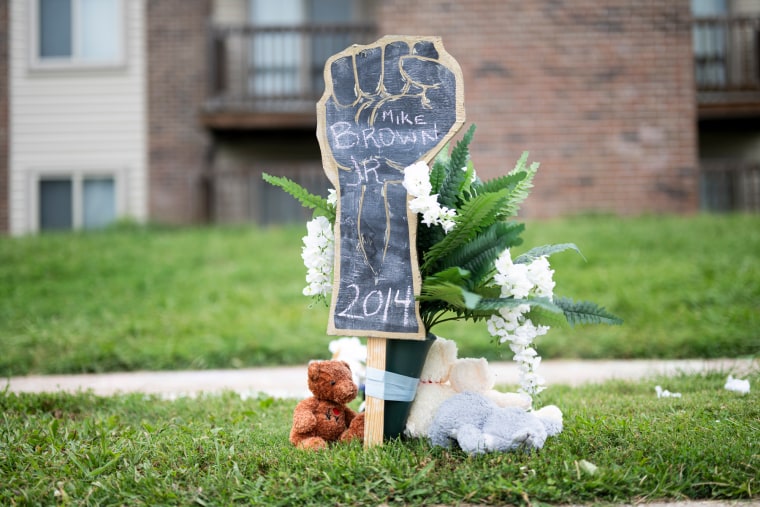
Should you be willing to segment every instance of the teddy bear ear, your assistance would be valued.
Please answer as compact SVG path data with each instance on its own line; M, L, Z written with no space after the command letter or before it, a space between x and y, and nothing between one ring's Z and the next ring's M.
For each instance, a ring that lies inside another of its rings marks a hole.
M309 363L308 368L308 378L312 380L317 380L319 377L321 365L320 361L314 361Z
M351 370L351 368L348 362L341 360L340 362L347 367L350 372Z

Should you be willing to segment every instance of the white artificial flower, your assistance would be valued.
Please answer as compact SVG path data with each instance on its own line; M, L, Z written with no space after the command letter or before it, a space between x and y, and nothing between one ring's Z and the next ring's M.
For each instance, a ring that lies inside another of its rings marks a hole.
M336 190L331 188L332 189L328 189L328 193L327 200L328 205L332 206L333 208L337 206L337 194Z
M454 228L456 224L455 220L456 214L456 210L450 209L445 207L441 207L439 219L439 222L443 229L444 233L448 234Z
M409 166L404 169L404 176L403 185L406 189L408 193L415 197L427 196L431 193L432 189L429 177L429 169L427 164L421 160Z
M496 270L500 273L506 273L513 264L512 262L510 250L507 248L500 254L494 262L494 266Z
M437 200L438 195L434 194L432 195L424 195L416 197L409 202L409 209L415 213L422 214L426 213L430 210L435 210L435 216L437 217L438 213L437 210L439 206Z
M552 298L555 284L553 277L554 272L550 267L548 259L544 256L534 259L527 267L527 278L535 287L535 296L544 297Z
M304 246L302 250L302 258L307 269L306 279L307 285L303 290L303 295L315 297L328 297L332 290L332 273L334 257L334 237L332 225L326 217L321 216L307 222L307 235L303 239Z
M535 372L541 364L541 357L532 346L534 338L547 334L549 326L536 325L526 316L530 309L530 305L522 304L515 307L501 307L497 315L491 316L487 322L488 332L502 343L508 343L518 367L520 387L518 391L530 397L545 389L545 380ZM509 249L505 249L494 262L496 272L493 277L493 281L501 289L501 297L506 298L524 299L531 296L552 298L554 285L553 274L546 257L540 257L527 264L514 264Z
M422 223L428 226L440 225L447 235L455 226L456 210L443 207L438 203L438 194L431 194L432 186L429 180L429 168L423 160L405 168L403 184L409 194L413 197L408 204L410 211L422 215Z

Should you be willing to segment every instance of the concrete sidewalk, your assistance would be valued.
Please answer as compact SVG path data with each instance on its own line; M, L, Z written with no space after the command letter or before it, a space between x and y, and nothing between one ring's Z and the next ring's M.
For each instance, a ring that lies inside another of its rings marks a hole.
M255 396L260 393L282 398L301 398L309 395L306 379L306 365L299 366L220 370L136 372L75 375L60 375L13 377L0 384L3 388L7 382L9 392L42 392L90 390L99 395L109 395L119 393L138 392L163 395L167 397L192 396L201 393L216 393L227 390L236 392L244 396ZM539 373L545 377L548 384L565 384L575 386L586 383L600 383L612 379L635 380L661 375L671 376L682 372L687 373L717 371L739 377L760 369L760 360L722 359L718 360L616 360L582 361L560 360L542 362ZM517 367L512 362L496 362L490 364L499 385L516 385L518 377Z

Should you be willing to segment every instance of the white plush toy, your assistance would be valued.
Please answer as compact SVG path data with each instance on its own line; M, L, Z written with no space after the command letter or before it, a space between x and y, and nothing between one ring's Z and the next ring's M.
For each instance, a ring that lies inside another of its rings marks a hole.
M450 398L441 404L431 425L429 438L432 445L449 448L455 442L461 449L470 454L539 449L543 446L547 437L560 433L563 428L561 411L555 406L548 406L533 412L515 407L499 407L480 393L464 392Z
M451 386L457 392L463 392L467 391L481 393L500 407L517 407L525 409L530 409L531 397L517 393L506 393L494 389L495 383L495 377L485 358L463 358L457 360L452 366L449 376Z
M457 350L455 341L438 338L432 343L426 358L420 377L420 382L406 422L405 435L416 438L427 436L429 427L436 412L442 402L456 394L448 381L451 367L456 360Z
M344 337L330 341L328 348L332 355L331 359L336 360L342 360L348 363L352 372L353 380L360 388L364 386L366 374L366 364L367 350L366 345L362 344L359 338L355 337Z
M503 393L493 389L496 380L485 358L457 358L458 353L455 341L439 338L432 344L421 373L419 386L406 423L405 434L410 437L427 437L434 416L441 404L459 392L467 391L481 393L501 407L519 407L525 409L530 408L530 398L514 393Z

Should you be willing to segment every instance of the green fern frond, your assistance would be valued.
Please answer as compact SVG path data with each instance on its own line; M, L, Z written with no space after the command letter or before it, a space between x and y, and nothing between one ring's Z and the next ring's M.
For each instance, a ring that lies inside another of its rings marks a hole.
M509 189L510 192L523 180L528 176L526 172L518 172L516 173L512 173L505 175L483 182L478 182L473 188L479 193L483 193L496 192L505 189Z
M527 159L529 154L526 150L518 161L514 169L510 172L508 176L524 173L525 175L514 187L510 193L508 201L502 211L503 217L509 217L517 215L521 204L528 197L530 190L533 186L532 182L540 164L536 162L531 163L526 169Z
M461 189L465 181L466 172L459 169L451 169L450 166L439 190L438 202L442 206L452 209L456 209L457 201L459 197Z
M465 174L459 190L458 197L458 202L461 202L471 197L472 195L471 187L475 173L474 164L472 160L468 160L466 167Z
M451 170L461 170L466 164L470 157L469 150L469 146L474 136L476 127L473 123L464 135L462 139L455 145L451 152L449 166Z
M448 308L456 316L449 318L439 318L432 323L435 324L449 320L457 320L464 319L476 322L487 319L494 315L497 315L500 308L507 307L515 307L521 305L528 305L533 309L540 308L544 309L545 313L556 313L561 316L561 310L557 307L547 298L518 299L508 298L487 298L483 297L478 302L476 306L472 308Z
M469 272L457 267L453 267L427 277L423 283L420 295L417 299L422 302L445 302L447 307L454 308L466 308L474 306L480 300L481 296L471 292L466 289Z
M286 177L273 176L263 172L262 178L269 183L280 188L295 198L305 207L315 209L315 214L320 213L324 215L334 224L336 215L335 209L327 203L325 198L313 194L297 183Z
M448 161L446 173L438 191L439 196L438 200L441 205L451 209L456 209L457 200L466 180L466 171L461 170L467 166L469 158L469 145L473 137L476 125L472 125L461 139L452 150Z
M519 236L525 228L524 224L509 222L497 222L484 230L471 241L464 244L439 261L439 266L443 269L455 266L468 270L471 274L470 282L471 286L478 286L492 272L495 259L506 249L520 244L522 240Z
M456 284L446 282L430 286L424 286L418 299L420 301L445 301L448 305L448 309L471 309L476 307L481 299L481 296L466 289Z
M491 311L497 311L501 308L507 307L512 308L522 305L528 305L531 307L538 307L551 312L561 313L562 309L548 298L541 297L539 298L518 299L512 298L482 298L473 310L484 312Z
M433 285L439 283L452 283L460 285L464 285L466 281L470 276L470 272L458 266L454 266L440 271L434 274L429 275L425 280L424 283L432 286Z
M433 194L438 194L445 178L450 162L449 149L450 143L446 143L446 145L439 151L434 160L430 175L430 181Z
M506 197L505 191L480 195L465 203L459 211L459 215L455 218L456 224L453 230L440 241L431 246L424 256L421 271L426 274L442 258L474 238L479 232L492 224L496 219L496 211L501 208Z
M538 306L533 306L525 316L531 320L534 324L538 325L538 324L552 327L553 328L559 328L566 329L570 327L564 313L555 309L551 310L547 310Z
M600 324L619 325L623 323L621 319L609 312L604 308L599 306L594 303L586 301L575 302L569 298L555 296L554 300L554 304L562 310L568 322L572 326L579 324Z
M577 246L572 243L562 243L564 244L546 245L534 248L525 253L522 254L512 261L516 264L527 264L540 257L544 256L548 256L570 249L575 251L585 259Z
M418 215L417 240L416 244L418 252L420 265L422 262L422 257L425 251L426 252L435 244L441 241L446 235L441 226L432 226L432 227L422 223L422 217Z

